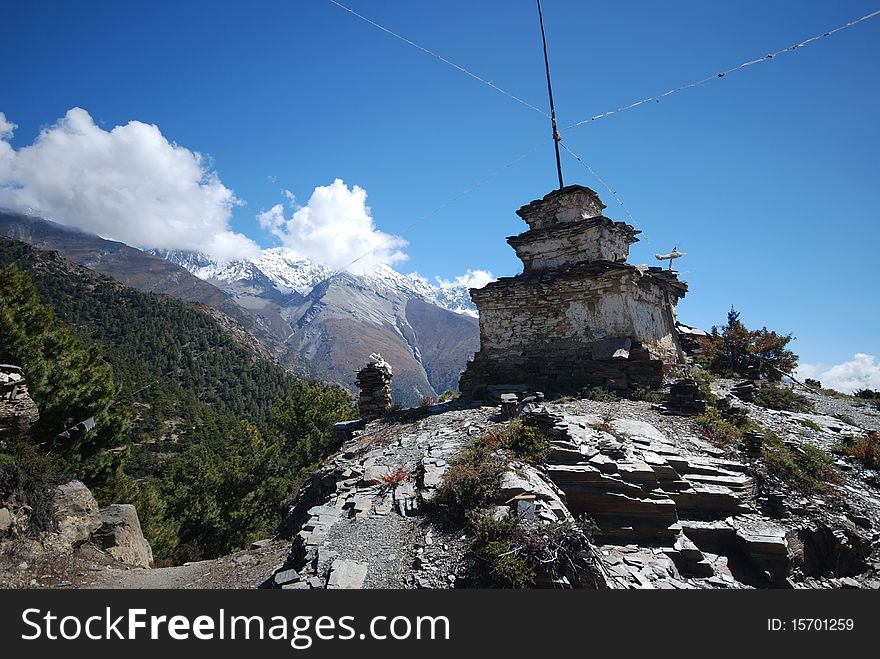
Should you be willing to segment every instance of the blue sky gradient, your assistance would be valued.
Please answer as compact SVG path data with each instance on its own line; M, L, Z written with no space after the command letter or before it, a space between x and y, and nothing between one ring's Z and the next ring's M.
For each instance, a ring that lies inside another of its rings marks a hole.
M259 2L33 2L3 2L0 16L0 110L18 126L11 144L20 149L72 107L84 107L104 129L136 120L157 125L167 139L210 156L220 179L247 203L234 209L233 227L268 247L273 238L259 227L254 216L283 201L282 189L289 189L304 204L314 188L339 178L366 189L377 227L410 241L400 271L452 278L470 268L488 269L498 276L518 273L521 264L503 239L526 228L513 211L556 187L555 168L549 144L411 229L409 224L549 138L549 123L539 114L322 0ZM614 187L645 234L629 260L645 263L676 245L688 255L678 263L692 290L678 309L682 321L705 327L722 321L733 303L745 322L796 334L795 348L806 362L841 363L858 351L880 356L877 283L878 199L880 17L779 58L646 106L565 132L562 138ZM564 126L779 49L873 11L877 1L591 2L545 0L544 7L560 126ZM347 0L343 3L544 109L547 104L536 9L532 0L426 2ZM586 184L600 193L614 219L629 219L614 199L577 161L564 159L566 182Z

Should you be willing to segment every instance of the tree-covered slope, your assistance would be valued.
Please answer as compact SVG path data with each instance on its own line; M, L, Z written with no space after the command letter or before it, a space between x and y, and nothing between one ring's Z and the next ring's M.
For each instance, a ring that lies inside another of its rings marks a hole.
M237 323L214 310L163 295L138 291L64 259L56 252L38 250L22 242L0 238L0 283L0 324L4 361L20 364L34 384L34 399L46 417L25 444L0 445L0 468L46 480L45 469L81 478L92 488L101 503L135 503L156 558L164 564L219 556L274 531L284 501L302 470L325 456L333 423L353 415L347 394L339 388L297 378L278 365ZM88 417L95 417L96 427L57 446L57 434Z
M58 319L70 326L81 336L100 345L122 387L122 397L136 405L148 425L158 417L164 420L199 421L206 412L200 404L209 405L213 412L247 420L260 427L268 423L271 403L291 389L296 378L276 363L230 319L220 319L214 310L164 295L142 292L66 260L55 252L38 250L22 242L0 238L0 269L14 262L32 277L41 301L53 309ZM154 435L153 428L136 426L135 430Z

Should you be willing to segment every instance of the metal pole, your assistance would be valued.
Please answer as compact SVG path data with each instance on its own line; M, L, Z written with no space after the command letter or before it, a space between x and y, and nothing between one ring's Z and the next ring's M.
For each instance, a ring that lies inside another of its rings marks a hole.
M540 0L537 0L537 4L543 44L543 49L551 113L551 120L555 151L557 169L559 184L560 188L564 187L559 144L561 137L558 132L557 127L555 108L552 89L545 31Z

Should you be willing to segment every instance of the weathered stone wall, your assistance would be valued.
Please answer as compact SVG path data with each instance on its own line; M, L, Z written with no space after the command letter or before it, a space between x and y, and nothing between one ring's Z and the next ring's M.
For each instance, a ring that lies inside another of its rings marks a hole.
M575 185L553 191L540 200L536 200L520 208L516 213L534 230L539 230L559 224L600 216L605 206L594 191L583 186Z
M542 230L532 230L517 236L510 237L506 240L515 250L519 258L523 261L526 273L554 270L560 267L599 260L614 261L625 261L631 244L638 240L634 237L638 232L625 223L616 223L606 217L599 217L587 220L576 221Z
M548 352L548 343L557 352L564 344L593 358L601 358L591 353L594 344L606 338L636 338L653 358L677 363L679 349L674 330L674 318L663 310L668 308L667 290L651 276L629 268L616 268L586 278L582 270L552 278L528 277L503 279L472 293L480 311L481 349L488 352Z

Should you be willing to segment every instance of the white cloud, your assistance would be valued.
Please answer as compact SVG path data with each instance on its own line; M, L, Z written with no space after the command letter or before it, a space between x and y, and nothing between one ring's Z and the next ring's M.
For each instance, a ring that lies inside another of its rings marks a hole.
M437 275L436 279L441 288L458 287L473 288L481 288L491 282L495 281L495 278L490 271L475 269L468 269L465 274L458 276L451 280L446 280Z
M11 139L17 126L17 125L8 120L3 112L0 112L0 139Z
M402 249L408 244L403 238L385 233L377 229L366 201L367 191L355 185L351 189L340 179L336 179L331 185L316 187L305 206L295 208L290 218L285 217L284 206L279 203L256 217L263 228L279 238L284 246L296 254L335 268L344 267L357 274L371 273L379 264L391 265L408 258ZM286 190L284 194L290 204L294 203L293 195Z
M33 144L15 150L6 142L15 126L0 113L0 201L0 206L33 211L61 223L140 247L199 250L221 259L241 258L256 255L260 249L252 241L229 228L233 207L242 203L221 181L203 155L168 141L156 125L133 121L108 131L96 126L88 112L74 107L58 122L43 129Z
M860 353L855 353L853 360L828 367L821 363L800 365L796 372L797 379L811 378L821 381L823 387L837 390L846 393L852 393L858 389L867 389L880 390L880 364L876 363L876 356Z

